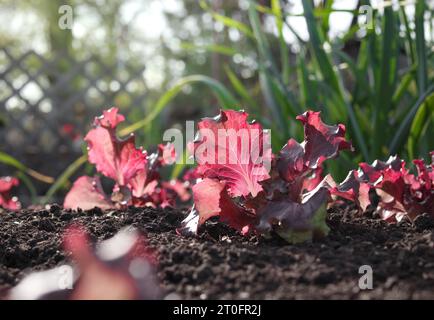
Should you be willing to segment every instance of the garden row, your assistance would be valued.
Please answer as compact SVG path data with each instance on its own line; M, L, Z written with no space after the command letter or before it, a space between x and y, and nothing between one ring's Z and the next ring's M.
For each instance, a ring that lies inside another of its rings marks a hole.
M395 156L384 162L378 160L371 164L361 163L358 170L351 171L342 183L338 183L329 175L324 175L326 160L336 158L342 150L353 150L352 143L345 139L345 125L324 125L318 112L308 111L296 118L304 125L305 140L300 143L291 138L276 155L271 150L270 133L255 122L247 122L248 114L242 111L224 110L217 117L204 119L198 125L199 136L188 147L190 154L194 155L197 166L186 171L181 179L164 181L159 170L176 162L177 156L173 144L159 145L156 153L148 154L141 148L136 148L134 135L122 140L117 135L117 126L126 119L113 107L95 120L94 127L84 138L88 145L88 159L99 174L114 181L110 195L104 191L99 176L82 176L76 180L64 201L64 209L83 210L95 209L127 211L132 208L149 207L162 208L179 206L193 198L193 206L175 232L185 236L196 234L207 220L219 220L246 237L271 237L275 234L289 242L296 243L323 237L328 234L330 224L326 223L327 209L345 201L354 202L353 214L374 210L386 222L412 221L423 214L434 217L434 178L433 161L426 165L423 160L413 160L417 173L412 173L403 161ZM71 293L70 298L104 297L105 292L96 283L111 282L119 296L110 298L161 298L153 271L157 260L147 248L146 241L140 233L130 228L122 231L111 240L102 243L95 253L90 249L84 227L73 221L62 239L66 251L70 252L81 273L79 283ZM20 208L19 200L11 195L11 188L19 183L15 178L6 177L0 179L0 206L14 211ZM52 287L44 286L44 292L57 292L59 270L46 271L44 283L51 283ZM18 298L26 291L17 287L13 294Z

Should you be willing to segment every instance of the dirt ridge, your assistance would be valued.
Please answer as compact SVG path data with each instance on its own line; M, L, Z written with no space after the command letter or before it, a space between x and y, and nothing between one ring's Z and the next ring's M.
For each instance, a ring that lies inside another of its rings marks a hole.
M131 225L146 233L150 244L159 254L159 276L163 289L184 299L434 299L434 220L427 215L419 216L413 224L406 221L398 224L388 224L374 217L356 217L352 207L337 206L329 210L327 222L331 229L328 236L315 242L290 245L276 238L265 239L254 236L244 237L215 221L207 222L199 237L188 238L177 235L175 230L187 213L171 209L131 208L121 211L102 211L98 209L88 211L75 212L53 205L47 210L0 213L0 291L4 292L19 281L29 270L44 270L63 263L67 258L61 247L62 230L72 222L83 224L95 241L109 238L124 226ZM359 268L363 265L370 265L373 270L373 290L362 290L358 288Z

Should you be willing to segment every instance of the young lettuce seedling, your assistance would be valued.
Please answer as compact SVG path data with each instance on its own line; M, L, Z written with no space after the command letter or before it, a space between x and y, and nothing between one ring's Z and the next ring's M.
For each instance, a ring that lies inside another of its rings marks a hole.
M160 207L173 206L178 196L183 201L189 200L189 194L186 190L186 185L180 181L162 182L159 172L161 167L174 163L176 158L175 150L172 144L159 145L156 153L149 155L141 148L135 147L135 136L131 135L125 139L118 138L116 132L117 126L126 119L119 113L117 108L111 108L95 119L93 129L86 135L85 140L88 144L88 156L89 162L95 165L97 171L106 177L115 181L115 185L110 196L104 192L99 177L82 176L76 181L64 200L64 207L71 209L81 209L86 210L98 207L102 209L119 208L130 205Z
M417 170L416 175L409 172L404 161L395 156L391 156L387 162L376 160L370 165L366 163L360 163L360 170L355 170L350 172L345 180L339 185L331 189L332 194L355 202L358 207L360 212L364 212L366 208L371 202L369 196L369 191L374 189L379 197L377 210L383 219L390 222L400 221L406 216L412 220L416 218L419 214L427 213L434 217L434 150L431 154L431 165L425 164L423 160L419 159L413 160Z
M352 149L351 143L345 140L345 128L342 124L331 126L324 124L321 120L319 112L308 111L296 118L304 125L305 139L301 144L291 138L277 155L273 155L270 144L265 142L269 133L261 128L260 124L247 122L248 113L228 110L221 111L219 116L201 121L198 125L199 135L192 148L198 164L197 174L203 179L193 186L194 205L189 215L183 222L180 233L197 233L198 227L211 217L216 216L222 221L244 234L251 232L266 235L275 232L288 241L295 242L311 239L315 234L326 234L328 229L325 223L325 207L330 197L331 177L322 178L323 162L338 155L340 150ZM250 145L250 155L246 150L246 145ZM212 136L219 138L210 141Z

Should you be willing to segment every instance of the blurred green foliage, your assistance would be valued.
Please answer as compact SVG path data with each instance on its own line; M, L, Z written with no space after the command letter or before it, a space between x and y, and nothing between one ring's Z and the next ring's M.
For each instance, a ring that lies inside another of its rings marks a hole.
M329 123L345 123L356 150L355 154L345 154L330 168L339 178L359 162L386 158L392 153L408 159L427 156L429 151L434 149L433 129L434 119L434 78L432 42L433 38L431 19L433 12L424 1L417 1L413 22L405 9L409 2L400 2L398 8L393 8L392 3L386 4L383 11L373 9L373 28L365 28L357 23L360 5L369 5L369 1L359 1L356 10L349 10L354 16L352 24L346 33L337 37L331 37L329 32L331 15L339 10L333 9L334 1L325 1L316 7L311 0L303 1L303 16L306 22L309 40L305 42L286 21L292 14L289 6L283 6L283 1L273 0L266 6L250 0L247 9L236 12L238 20L213 7L213 2L201 0L200 4L203 10L211 15L215 21L221 23L229 30L236 30L243 35L238 44L213 43L202 47L214 54L237 57L252 57L258 62L255 74L246 81L242 76L242 67L230 60L223 64L220 69L225 72L226 78L218 79L237 99L236 106L248 110L253 116L272 129L273 145L276 149L284 144L289 137L302 137L301 126L294 122L294 117L308 109L321 110L325 121ZM285 41L284 33L285 26L299 39L297 52ZM276 32L267 31L266 24L271 20L276 27ZM193 45L184 47L190 52L197 50ZM430 33L430 40L424 37Z
M294 12L291 1L267 0L256 1L186 0L173 1L179 5L179 10L164 10L166 28L160 36L151 40L134 26L143 24L152 31L153 26L140 21L140 14L147 11L160 0L137 1L133 0L32 0L17 3L11 0L0 0L1 7L7 10L36 11L42 26L48 52L67 49L70 54L78 57L91 53L107 63L118 66L120 73L126 64L138 67L144 63L161 77L158 85L139 87L147 93L147 106L135 108L128 113L128 123L132 124L122 129L123 135L134 130L138 136L138 143L148 148L161 142L163 129L173 126L182 126L184 121L217 114L219 108L237 108L246 110L266 127L272 129L273 147L276 151L291 137L302 139L302 126L294 120L296 115L308 109L321 110L327 123L344 123L356 149L355 153L344 152L339 161L328 166L336 178L342 178L357 162L384 158L396 153L407 159L426 157L429 151L434 149L434 109L433 8L425 1L400 1L398 7L392 7L392 2L386 2L383 10L373 9L373 28L366 29L358 23L361 14L358 8L371 2L367 0L358 0L356 8L349 10L336 9L337 1L302 0L302 12ZM89 27L80 38L73 32L61 33L57 27L58 7L61 3L73 5L75 19L94 22L95 30ZM330 31L333 24L334 13L345 12L353 15L351 24L344 34L332 35ZM53 196L83 164L83 157L71 164L65 164L66 170L50 190L48 196ZM0 46L25 46L30 38L38 35L30 33L24 38L12 38L8 30L0 33ZM308 38L300 34L289 21L293 16L305 20ZM113 102L121 107L129 104L128 97L120 91ZM133 14L123 15L127 8L135 8ZM408 6L414 6L414 15L408 14ZM60 70L69 66L59 65ZM41 32L35 27L34 33Z

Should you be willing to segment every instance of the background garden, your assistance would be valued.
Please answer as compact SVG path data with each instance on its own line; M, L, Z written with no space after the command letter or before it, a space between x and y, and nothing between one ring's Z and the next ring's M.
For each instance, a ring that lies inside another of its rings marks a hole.
M434 26L432 1L373 1L363 0L285 1L273 0L269 1L111 0L31 0L23 2L0 0L0 15L3 23L0 27L0 176L10 175L18 177L21 182L18 193L24 205L60 202L76 177L84 173L92 174L93 167L86 164L86 149L82 139L90 127L93 117L112 106L117 106L127 119L120 131L122 136L135 131L138 144L151 151L160 142L165 128L183 126L186 120L197 120L204 116L216 115L220 108L244 109L272 132L273 145L276 151L291 137L302 140L302 127L296 123L295 116L309 109L320 110L325 123L344 123L355 148L355 153L344 152L338 159L326 165L338 182L361 161L386 160L389 155L398 154L404 159L427 158L429 151L434 149L434 67L433 50ZM73 17L71 29L59 27L59 20L65 12L58 9L65 4L72 8ZM164 173L174 177L181 173L182 165Z

